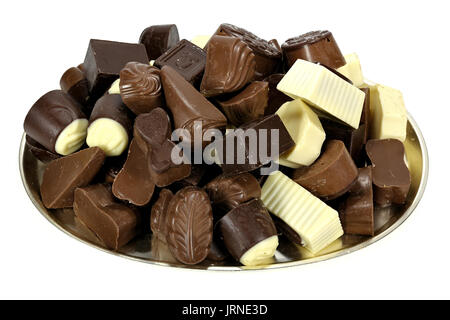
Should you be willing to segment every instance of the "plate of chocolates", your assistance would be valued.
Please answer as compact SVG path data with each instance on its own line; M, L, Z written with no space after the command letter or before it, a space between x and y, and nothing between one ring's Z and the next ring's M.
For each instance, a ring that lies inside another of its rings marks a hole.
M146 27L135 44L91 39L83 62L61 73L60 88L46 93L31 106L24 120L24 133L20 148L20 169L25 189L37 209L53 224L68 235L106 252L139 261L167 266L215 270L242 270L286 267L325 260L358 250L386 236L404 222L417 206L424 192L428 174L428 157L425 142L418 126L406 109L400 90L367 80L363 75L359 57L354 53L343 55L331 31L313 31L288 39L280 46L276 39L265 40L242 28L224 22L212 35L180 39L176 24Z

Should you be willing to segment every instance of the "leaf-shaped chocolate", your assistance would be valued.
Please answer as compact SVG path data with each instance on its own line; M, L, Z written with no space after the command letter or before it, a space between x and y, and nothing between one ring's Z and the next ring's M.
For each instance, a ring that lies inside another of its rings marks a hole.
M167 212L167 235L166 239L170 250L177 260L186 264L197 264L203 261L207 256L211 245L213 232L213 222L212 209L209 198L206 192L197 187L186 187L178 192L171 200Z

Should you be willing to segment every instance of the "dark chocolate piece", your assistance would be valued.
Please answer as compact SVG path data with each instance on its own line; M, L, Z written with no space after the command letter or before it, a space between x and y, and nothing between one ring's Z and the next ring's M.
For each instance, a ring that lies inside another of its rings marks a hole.
M277 40L278 39L271 39L273 40L269 40L268 43L274 47L280 52L282 52L281 46L279 44Z
M265 110L265 115L274 114L284 103L292 100L293 99L286 95L282 92L277 89L278 84L284 76L284 74L272 74L263 80L269 83L268 105Z
M100 183L107 183L112 184L120 171L123 167L127 157L127 154L123 153L121 156L115 157L107 157L100 172L98 176L98 180L96 180Z
M277 235L277 230L267 210L259 199L254 199L233 209L221 219L219 220L218 225L226 247L230 254L238 261L250 249L260 242L270 237Z
M60 86L63 91L67 93L71 96L79 103L84 106L86 104L89 97L89 84L83 72L79 68L75 67L71 67L63 74L60 80Z
M171 132L172 131L168 114L162 108L157 108L148 113L139 115L136 119L134 126L134 138L142 150L146 153L148 161L149 171L153 181L159 187L164 187L169 185L176 181L178 181L188 177L191 172L191 164L181 164L177 165L172 162L171 154L175 144L170 140Z
M32 106L27 115L24 122L24 129L28 136L53 153L59 153L63 155L69 154L79 149L84 142L86 136L87 118L81 110L82 106L66 93L61 90L55 90L49 92L44 95ZM68 138L67 141L60 141L62 145L56 148L58 138L63 130L76 121L81 121L77 125L76 132L72 132L72 138Z
M120 89L120 94L124 103L134 114L138 115L143 113L147 113L158 107L162 107L164 104L160 78L160 70L147 64L137 63L139 62L129 62L120 72L120 81L119 85Z
M94 147L82 150L71 155L57 159L49 163L44 172L42 182L40 189L43 204L47 209L65 208L72 207L74 198L74 190L79 187L83 187L88 185L100 170L105 159L105 153L99 148Z
M148 160L146 152L140 148L138 143L133 139L130 144L127 159L123 167L118 174L112 186L112 192L116 198L127 201L138 206L145 206L151 199L154 191L155 185L152 179L149 171Z
M345 59L340 50L331 32L327 31L313 31L300 36L288 39L282 46L284 62L285 62L285 67L288 69L294 64L297 59L301 59L313 62L318 62L331 68L336 69L345 65L346 63Z
M217 101L230 122L235 126L239 126L264 116L265 110L268 104L269 90L268 82L256 81L250 84L242 91L230 99L225 101L221 100Z
M206 61L206 52L202 49L187 40L181 40L178 44L166 52L157 59L155 61L154 65L161 69L165 66L169 66L177 72L187 81L193 85L197 85L200 81L205 69Z
M237 130L232 133L228 133L223 139L223 148L216 151L222 170L225 175L233 175L254 170L260 168L276 158L280 155L292 148L295 144L286 128L278 115L270 115L246 124L242 126ZM274 142L278 145L278 154L271 151L272 130L278 130L278 141ZM265 159L260 157L260 148L261 144L260 139L265 139L267 137L267 151ZM227 145L234 145L234 149L232 163L226 159L232 157L228 154ZM252 139L247 137L253 136L252 131L256 134L256 144L252 146ZM227 139L233 139L234 143L227 142ZM267 135L264 135L262 130L266 130ZM239 155L243 156L243 159L240 159Z
M210 249L208 253L207 258L208 260L215 261L219 262L225 260L228 256L225 248L222 248L222 245L220 245L220 240L213 238Z
M175 128L187 129L193 140L194 136L195 126L195 121L202 121L202 135L208 129L223 129L226 125L227 121L225 116L212 104L190 84L178 73L172 68L168 66L164 66L161 71L161 76L165 97L166 103L172 114Z
M44 163L47 163L56 159L60 158L61 156L55 153L48 151L47 149L27 135L26 136L26 144L29 149L34 156L39 160Z
M250 48L242 41L237 38L216 35L211 37L208 43L207 48L206 66L200 88L201 93L208 97L237 91L242 88L254 78L256 63L255 56Z
M168 227L167 241L170 250L177 260L186 264L197 264L203 261L207 256L211 245L213 233L213 219L210 201L206 192L199 188L195 187L187 187L177 192L170 202L167 214L167 229Z
M221 24L215 34L218 35L230 36L238 38L246 43L252 50L255 55L256 63L255 80L260 80L276 72L281 64L281 52L271 43L258 37L252 33L242 28L226 23L225 24Z
M239 205L252 199L261 197L261 188L255 177L249 173L243 173L235 176L219 176L207 184L205 188L209 195L215 213L225 214L230 210L239 206Z
M109 188L102 184L98 184L82 188L77 188L75 192L73 208L76 216L104 242L107 247L113 250L117 250L126 244L136 236L138 223L139 221L137 212L124 204L115 201Z
M366 145L366 151L373 168L372 173L373 173L374 199L375 203L382 206L386 206L392 204L405 204L411 183L411 176L408 168L405 163L404 157L405 155L404 146L401 141L394 139L383 139L381 140L369 140Z
M374 236L374 208L373 201L372 178L372 167L367 167L358 169L358 175L357 179L349 191L348 195L339 211L340 218L342 226L346 234L353 234Z
M179 41L179 35L177 27L175 24L169 24L167 25L154 25L147 28L140 34L139 42L145 46L148 57L151 60L155 60L168 50L175 46Z
M162 241L166 243L167 229L167 220L166 222L167 214L167 210L170 202L173 197L173 193L167 189L162 189L159 194L159 196L157 200L154 204L151 210L151 228L153 235L157 237Z
M329 140L325 145L321 155L310 167L302 167L294 171L292 179L316 196L326 200L330 200L338 197L347 192L357 177L358 171L354 163L343 142L339 140Z
M274 215L271 216L275 224L278 231L283 235L290 241L297 245L304 246L304 244L300 235L285 222L281 219Z
M91 39L89 45L83 66L83 71L89 83L89 87L91 95L90 99L94 100L103 95L110 87L113 82L118 78L120 72L128 62L133 61L148 64L149 60L144 45L101 40Z

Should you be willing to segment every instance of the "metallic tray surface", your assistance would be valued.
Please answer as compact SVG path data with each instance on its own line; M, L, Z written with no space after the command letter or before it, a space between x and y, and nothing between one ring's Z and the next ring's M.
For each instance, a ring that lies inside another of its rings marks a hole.
M418 126L414 119L408 115L407 137L404 143L408 165L410 169L412 181L411 188L405 205L382 208L376 208L374 213L375 221L375 237L370 237L349 235L345 235L314 256L307 250L288 241L284 237L280 237L280 244L275 256L265 265L253 267L245 267L231 259L221 262L206 261L194 266L181 264L172 256L167 246L149 233L138 237L116 252L109 249L85 226L75 217L72 209L49 210L44 207L40 198L39 188L45 166L32 155L25 142L25 134L23 135L20 147L19 161L21 176L26 192L33 203L43 216L60 230L84 243L106 252L119 256L142 262L165 266L193 269L233 271L238 270L270 269L294 266L321 261L344 255L363 248L383 238L401 225L412 213L417 206L423 195L427 183L429 165L426 144Z

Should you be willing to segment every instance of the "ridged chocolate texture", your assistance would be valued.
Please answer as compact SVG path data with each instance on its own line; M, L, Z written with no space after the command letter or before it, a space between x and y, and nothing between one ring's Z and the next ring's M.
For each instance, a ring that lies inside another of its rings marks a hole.
M117 250L126 244L136 236L139 219L136 211L124 204L116 202L108 186L102 184L98 184L82 188L75 189L74 204L74 212L76 216L104 242L107 247L113 250Z
M24 131L34 140L51 152L56 153L55 148L55 144L60 133L70 124L75 120L80 119L86 119L86 117L82 111L82 106L66 93L61 90L54 90L45 94L37 101L34 104L29 111L24 121Z
M230 254L238 261L239 261L243 254L258 243L272 236L277 235L277 230L267 210L259 199L255 199L243 204L242 204L228 213L218 222L218 226L224 240L225 245Z
M195 187L186 187L178 192L170 201L167 214L168 232L166 239L170 250L177 260L186 264L197 264L203 261L207 256L212 242L213 230L213 219L210 201L206 192L199 188Z
M119 85L120 89L120 94L124 103L136 115L149 112L155 108L163 106L163 97L160 78L160 70L147 64L144 64L136 62L129 62L120 72L120 81Z
M206 66L200 88L201 93L207 97L219 95L225 93L235 92L243 87L254 78L256 63L255 56L250 48L242 41L236 38L215 35L210 38L207 48Z
M282 54L276 47L276 46L248 31L231 24L225 23L220 25L215 34L217 35L230 36L237 38L245 42L252 50L255 55L256 65L255 80L260 80L276 72L280 68Z
M358 171L352 159L343 142L339 140L330 140L325 145L321 155L311 166L299 168L294 171L292 179L316 196L326 200L335 199L348 191L357 177Z
M286 74L281 74L273 74L264 79L264 81L268 82L269 86L268 105L265 110L265 115L274 114L284 103L293 100L291 98L280 91L276 88L278 84L284 76Z
M405 155L404 146L401 141L394 139L384 139L382 140L369 140L366 145L366 152L369 159L372 164L374 201L381 206L387 206L391 204L405 204L411 183L411 176L408 168L405 163L404 157Z
M82 70L77 67L71 67L63 74L60 80L60 86L63 91L67 93L71 96L79 103L84 106L86 104L89 97L89 84Z
M216 213L224 214L230 210L237 207L241 204L255 198L260 198L261 194L261 188L256 178L251 173L245 173L228 177L222 175L216 178L207 184L205 188L208 193L213 205L214 211Z
M286 70L288 69L294 64L297 59L301 59L313 62L318 62L331 68L336 69L345 65L346 63L345 59L340 50L331 32L327 31L313 31L287 40L282 46Z
M159 196L157 200L154 204L151 210L151 229L154 236L158 237L161 241L166 242L167 230L167 210L170 202L173 197L173 193L167 189L162 189L159 194Z
M374 236L374 209L372 183L372 168L371 166L358 169L358 176L355 182L348 192L348 195L342 204L339 210L340 218L342 226L346 234L353 234Z
M140 36L139 43L141 43L145 46L149 60L154 60L156 59L168 50L176 45L179 41L179 35L177 27L175 24L169 24L167 25L157 25L151 26L147 28L142 32Z
M174 127L188 130L192 138L194 137L195 121L202 121L203 133L208 129L220 129L225 128L227 121L226 117L210 102L177 72L172 68L168 66L164 66L161 71L161 78L165 96L166 103L172 114L174 122Z
M105 153L99 148L95 147L86 149L64 157L54 160L48 164L44 172L42 182L40 189L42 201L45 207L49 209L63 208L72 207L74 198L74 190L79 187L83 187L88 185L101 169L105 159Z

